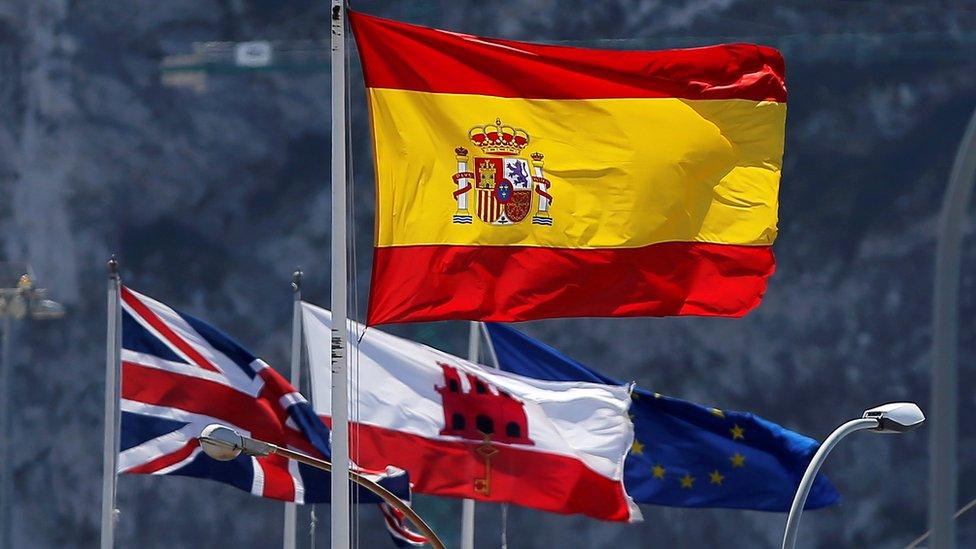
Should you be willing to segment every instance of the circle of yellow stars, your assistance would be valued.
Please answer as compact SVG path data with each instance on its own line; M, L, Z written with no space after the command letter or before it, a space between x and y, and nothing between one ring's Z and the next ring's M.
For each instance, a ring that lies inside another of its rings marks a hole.
M693 490L697 478L686 471L684 475L678 479L682 490ZM744 468L746 464L746 458L741 452L736 452L728 458L732 469ZM709 484L721 486L727 477L717 468L708 473ZM745 429L736 423L728 429L732 441L745 440ZM655 463L651 469L652 478L664 481L668 470L659 463ZM644 455L645 444L635 438L630 451L634 455ZM716 417L725 419L725 413L717 408L713 408L709 411ZM654 392L654 398L661 398L660 394ZM638 396L635 392L632 397L637 400Z

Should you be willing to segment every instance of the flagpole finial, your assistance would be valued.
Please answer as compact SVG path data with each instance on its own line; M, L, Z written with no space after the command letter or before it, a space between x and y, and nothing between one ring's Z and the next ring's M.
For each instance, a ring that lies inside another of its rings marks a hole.
M302 283L303 279L303 272L299 266L293 273L292 286L293 292L297 292L301 290Z
M112 253L111 257L107 263L108 271L110 277L114 278L118 276L118 261L116 255Z

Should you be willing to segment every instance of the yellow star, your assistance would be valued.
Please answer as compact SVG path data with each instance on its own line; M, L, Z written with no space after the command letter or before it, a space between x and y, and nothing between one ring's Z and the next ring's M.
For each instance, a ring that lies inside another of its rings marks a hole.
M653 395L655 399L659 399L663 396L659 393L655 392Z
M686 473L686 475L680 479L682 489L692 489L695 478Z
M710 478L710 483L718 485L721 485L724 479L724 477L717 469L709 474Z
M643 455L643 450L645 445L635 439L632 445L631 453L635 455Z
M744 439L744 429L736 424L731 428L729 430L732 435L733 440Z
M655 464L652 470L653 477L657 479L663 479L665 475L666 469L658 464Z
M711 413L715 416L720 418L724 418L725 416L723 411L717 408L711 408Z
M743 467L745 463L745 456L739 453L735 453L730 459L734 468Z

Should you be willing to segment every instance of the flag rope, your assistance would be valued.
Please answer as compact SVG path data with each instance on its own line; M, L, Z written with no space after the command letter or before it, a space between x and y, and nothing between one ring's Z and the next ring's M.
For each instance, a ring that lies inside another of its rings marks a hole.
M907 549L913 549L930 537L932 530L928 530L904 547ZM976 507L976 498L974 498L958 510L953 516L953 520L957 519L963 514Z
M351 286L351 292L347 299L351 296L352 318L358 322L360 315L360 288L358 282L358 248L356 234L356 191L353 147L348 145L352 143L351 117L347 116L345 123L346 143L346 159L348 168L346 172L347 208L349 223L353 228L353 235L349 242L349 267L346 274L348 282ZM352 406L350 423L357 426L361 417L361 400L359 395L360 371L360 352L358 344L354 353L350 354L348 366L354 383L350 384L350 397ZM354 525L352 529L352 545L358 549L361 544L360 528L359 495L358 491L353 494L352 520ZM348 76L352 70L349 51L350 42L344 35L345 49L345 101L349 103L352 92L351 80ZM350 455L355 462L360 462L361 434L360 429L353 429L350 443ZM358 340L362 339L360 334L352 334ZM349 2L345 0L345 9L349 10Z

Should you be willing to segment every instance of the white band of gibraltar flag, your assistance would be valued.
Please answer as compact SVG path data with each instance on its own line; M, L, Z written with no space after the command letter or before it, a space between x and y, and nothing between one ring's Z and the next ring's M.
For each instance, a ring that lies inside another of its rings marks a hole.
M628 387L579 382L544 381L494 370L370 327L359 344L352 335L349 352L351 401L350 405L352 458L364 468L395 466L408 470L415 492L515 504L558 513L578 513L606 520L641 521L640 512L623 488L623 462L633 440L633 426L629 419L630 396ZM312 378L313 404L318 414L327 418L331 412L331 312L303 302L304 331ZM350 334L362 334L362 326L350 321Z

